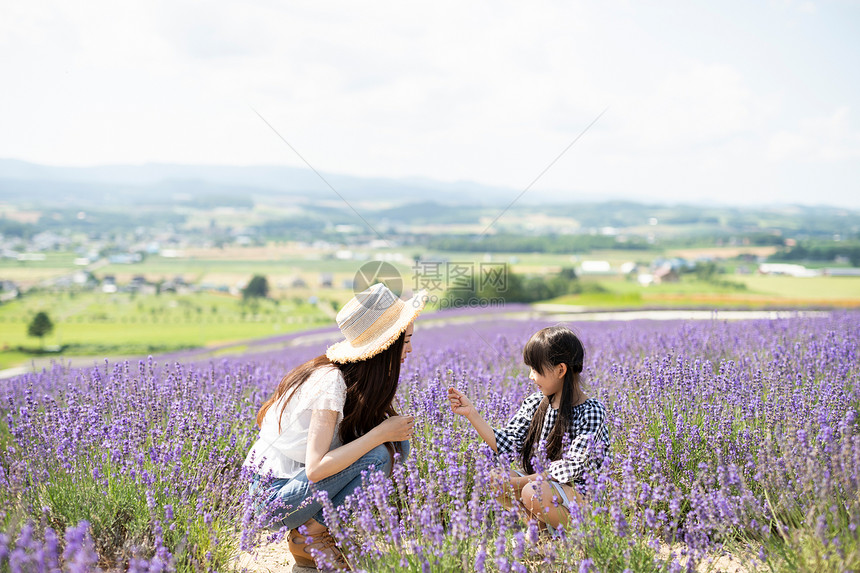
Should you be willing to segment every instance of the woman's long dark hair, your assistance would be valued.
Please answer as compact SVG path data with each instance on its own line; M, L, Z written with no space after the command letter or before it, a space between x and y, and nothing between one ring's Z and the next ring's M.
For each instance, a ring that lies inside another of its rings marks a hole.
M283 402L279 416L279 427L284 408L295 393L316 369L329 365L336 367L342 372L346 385L346 399L339 434L344 445L369 431L388 417L396 414L392 404L397 389L400 372L402 350L405 338L405 330L388 349L366 360L343 364L333 363L323 354L297 367L284 376L272 397L266 401L257 413L256 422L260 427L269 408L284 396L289 395Z
M541 329L530 338L523 350L523 358L526 365L543 375L559 364L565 364L566 368L561 393L556 421L549 434L546 452L551 461L561 459L564 437L570 427L574 402L580 394L580 376L585 356L585 350L579 338L567 327L558 325ZM534 472L532 464L533 451L542 433L544 419L552 397L543 397L532 420L522 447L522 465L529 475Z

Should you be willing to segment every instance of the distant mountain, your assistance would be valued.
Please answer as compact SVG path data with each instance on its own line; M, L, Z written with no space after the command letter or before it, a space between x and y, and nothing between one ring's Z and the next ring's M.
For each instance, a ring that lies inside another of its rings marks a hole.
M45 166L12 159L0 159L0 200L62 201L71 195L79 202L88 199L118 204L167 199L177 194L215 194L236 193L265 196L285 195L317 200L339 199L338 194L350 201L385 201L396 204L432 199L449 204L468 204L488 205L511 201L518 191L467 182L448 183L418 178L391 179L383 178L367 178L322 172L325 182L310 169L279 166L217 166L158 164L69 167Z
M855 213L852 209L826 206L766 205L737 207L719 201L687 203L659 201L638 197L586 196L543 190L529 190L526 194L520 189L484 185L470 181L442 182L420 177L398 178L363 177L321 172L324 181L310 169L281 166L217 166L150 163L139 165L108 165L85 167L46 166L13 159L0 159L0 201L20 205L99 207L205 202L216 196L225 206L224 197L273 205L280 203L344 207L344 201L363 212L373 211L392 222L405 221L423 223L476 221L482 216L493 216L514 202L518 210L531 209L562 216L575 217L584 226L622 225L632 219L641 218L643 206L672 208L669 218L679 225L683 219L699 222L702 209L750 213L770 211L804 213L839 211Z
M81 167L54 167L0 158L0 202L46 213L38 223L25 223L0 216L0 226L19 237L43 229L99 229L105 233L129 227L150 225L152 220L181 226L191 209L242 208L263 207L235 224L254 226L261 236L276 238L292 237L299 231L319 234L321 230L348 224L357 228L395 229L426 234L437 232L440 224L450 226L445 233L473 233L492 225L494 233L531 237L549 234L588 234L609 237L629 233L636 236L660 235L678 237L727 237L740 233L754 244L781 244L783 237L812 237L839 240L857 237L860 230L860 211L838 207L789 205L741 206L648 202L603 198L599 201L585 201L569 195L562 197L480 185L468 182L447 183L419 178L390 179L357 177L324 173L325 182L310 169L276 166L215 166L158 164ZM86 220L77 220L80 210L87 212Z

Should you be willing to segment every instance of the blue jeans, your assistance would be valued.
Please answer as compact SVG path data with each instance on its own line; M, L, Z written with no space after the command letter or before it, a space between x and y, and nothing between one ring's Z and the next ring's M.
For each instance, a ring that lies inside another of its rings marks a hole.
M304 469L293 478L276 478L265 483L265 479L255 475L252 484L252 492L261 486L265 490L263 511L276 501L281 501L272 511L270 527L284 527L295 529L312 518L321 524L326 525L322 510L322 504L314 499L310 499L315 492L324 491L335 508L343 504L346 498L362 485L362 471L382 471L390 475L392 468L389 452L385 445L380 445L364 455L351 465L340 472L314 483L309 482ZM409 454L410 446L408 440L400 443L401 461L405 460Z

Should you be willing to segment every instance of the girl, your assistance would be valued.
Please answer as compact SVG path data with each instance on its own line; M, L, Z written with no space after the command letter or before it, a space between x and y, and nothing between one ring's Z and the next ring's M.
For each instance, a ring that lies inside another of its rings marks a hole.
M398 416L392 407L402 363L411 351L412 324L426 302L426 293L422 291L408 302L398 299L385 285L377 284L352 298L337 315L337 324L346 339L328 348L326 353L294 369L283 378L272 397L260 408L256 420L261 432L243 464L253 469L252 491L263 489L264 507L271 513L272 527L290 527L289 548L298 565L317 567L309 549L316 549L322 559L339 570L347 567L344 557L336 547L323 518L321 504L313 499L314 492L324 491L336 508L360 485L362 470L391 471L395 446L404 458L408 454L414 419L410 416ZM306 527L304 536L297 528Z
M601 402L585 395L579 384L585 355L583 345L574 333L564 325L541 329L530 338L523 351L524 362L530 369L530 378L539 390L526 398L517 413L504 429L491 428L464 393L449 387L448 397L453 412L467 418L485 442L498 454L518 453L526 474L513 471L503 477L504 486L511 489L528 514L555 528L568 522L571 501L582 502L585 483L584 474L598 468L609 445L607 429L604 424L605 408ZM535 473L532 463L539 442L544 442L550 463L544 476ZM558 505L552 502L555 495L558 499Z

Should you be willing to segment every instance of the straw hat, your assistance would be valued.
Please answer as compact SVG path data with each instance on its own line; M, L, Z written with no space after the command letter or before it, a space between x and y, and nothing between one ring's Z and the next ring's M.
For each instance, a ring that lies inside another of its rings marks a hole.
M344 363L362 361L378 354L390 347L424 308L428 298L426 291L421 290L409 300L403 301L382 283L378 283L355 295L337 314L336 321L346 339L331 346L326 350L326 356L334 363Z

